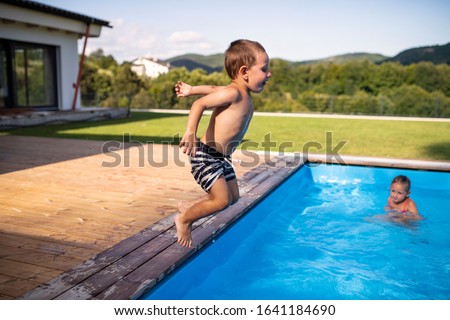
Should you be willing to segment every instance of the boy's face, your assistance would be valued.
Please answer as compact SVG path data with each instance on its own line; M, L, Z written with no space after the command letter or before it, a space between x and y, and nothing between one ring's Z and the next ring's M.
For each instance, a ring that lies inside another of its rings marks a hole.
M401 203L407 199L410 193L410 191L406 190L406 185L396 182L391 184L390 193L391 198L394 203L397 204Z
M266 52L258 52L256 56L256 61L254 65L249 69L248 74L248 86L250 91L257 93L262 92L271 74L269 70L269 58Z

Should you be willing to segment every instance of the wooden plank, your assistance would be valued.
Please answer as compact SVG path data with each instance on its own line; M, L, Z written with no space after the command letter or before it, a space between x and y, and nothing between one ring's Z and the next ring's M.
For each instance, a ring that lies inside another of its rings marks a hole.
M34 137L16 136L0 136L0 148L5 151L2 158L11 163L16 163L18 167L22 170L45 164L69 160L101 153L101 147L104 142L98 141L85 141L81 144L75 140L67 139L54 139ZM63 152L55 152L56 145L64 145ZM0 173L8 172L5 167L1 166Z
M115 234L111 232L109 233L96 233L92 231L83 230L83 228L75 229L77 228L56 228L43 223L42 224L36 223L29 223L25 221L20 221L12 222L6 223L0 223L0 231L2 232L13 233L18 231L27 234L38 236L44 235L48 237L75 243L89 243L93 249L95 247L104 249L111 246L111 241L114 241ZM117 232L119 236L127 233L123 233Z
M102 252L83 263L75 267L71 270L32 291L26 293L21 299L53 299L60 295L89 277L105 268L142 245L153 239L168 229L174 226L168 219L163 219L146 229L122 241L113 247L107 250Z
M0 244L0 257L4 259L45 267L47 266L50 260L53 269L57 270L64 271L81 262L80 260L71 257L63 256L56 254L51 254L40 252L36 252L29 250L14 247Z
M34 281L40 283L46 282L55 277L59 275L63 271L44 267L7 259L0 259L0 274L13 277L18 279Z
M157 241L148 242L138 248L112 264L95 274L78 285L72 288L56 298L57 299L68 299L72 300L77 299L91 299L99 293L103 291L125 276L168 247L176 242L176 236L164 234L157 237Z
M53 240L52 241L48 241L40 239L16 235L12 234L0 233L0 244L12 246L36 252L41 252L45 253L63 255L67 255L79 259L87 259L98 253L98 251L87 248Z
M0 293L0 300L11 300L15 298L15 296L3 294L4 293Z
M5 218L9 216L16 217L30 217L38 219L68 219L73 218L77 219L81 217L87 220L121 222L126 221L130 221L130 217L136 215L141 215L140 219L149 216L149 210L163 208L159 213L171 211L172 213L176 211L176 204L174 200L148 197L145 202L137 202L130 204L98 203L86 203L83 201L78 205L66 204L68 205L52 204L35 204L34 208L32 204L24 205L11 203L11 207L0 203L0 209L3 214L0 218ZM43 209L39 208L39 205L48 207ZM192 196L187 199L193 199Z
M106 240L93 239L89 239L88 238L89 242L85 239L62 233L53 233L43 229L33 228L15 225L16 226L4 225L0 224L0 231L4 233L19 234L24 234L30 236L39 237L45 239L54 239L57 241L67 241L80 246L86 247L92 249L103 250L111 246L111 242Z
M98 239L97 235L104 229L105 232L110 233L112 229L116 232L114 236L122 236L119 232L121 230L129 235L131 231L137 232L151 224L152 220L148 219L148 210L156 211L162 217L168 214L175 213L177 209L167 206L161 206L159 207L149 207L145 210L147 214L131 209L122 209L128 213L120 217L118 214L103 212L97 215L97 220L92 218L91 210L86 210L82 215L69 209L59 212L53 215L49 214L44 216L25 211L19 208L11 208L8 212L4 214L0 222L10 226L18 225L31 227L36 226L40 230L42 225L58 225L64 228L66 232L74 232L79 238L82 234L87 238L93 238ZM85 230L96 230L95 233ZM16 214L20 212L20 217ZM5 230L10 229L5 226ZM48 228L43 229L48 230Z
M43 217L31 219L30 216L15 216L5 217L0 223L0 230L10 230L14 228L14 226L22 226L47 231L53 234L66 234L70 237L75 236L78 238L101 240L115 238L123 239L124 235L128 235L130 234L129 230L138 231L149 224L143 222L143 226L133 227L133 221L120 220L116 221L111 221L107 219L100 221L87 218L75 217L70 217L69 219L66 217ZM58 229L52 226L58 224ZM114 234L111 234L111 230L114 230Z
M149 260L138 268L125 277L121 279L99 294L93 298L95 299L133 299L137 298L146 291L153 286L160 280L172 271L195 253L196 249L180 247L177 243L175 243L153 258Z
M0 290L3 296L7 297L9 296L16 297L36 287L40 283L34 281L19 279L5 275L0 274Z

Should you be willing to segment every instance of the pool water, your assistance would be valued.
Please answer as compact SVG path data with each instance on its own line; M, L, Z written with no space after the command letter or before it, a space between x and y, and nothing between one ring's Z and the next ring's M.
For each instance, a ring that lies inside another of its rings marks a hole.
M304 166L205 249L142 298L145 299L364 299L450 299L450 173L350 166L321 165L316 167ZM406 174L412 181L411 197L425 219L414 223L400 224L387 220L384 210L389 194L390 183L395 175Z

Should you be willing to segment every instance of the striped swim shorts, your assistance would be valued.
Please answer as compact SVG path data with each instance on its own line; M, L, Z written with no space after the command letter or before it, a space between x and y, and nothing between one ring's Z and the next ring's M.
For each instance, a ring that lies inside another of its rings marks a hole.
M233 168L230 156L226 156L203 143L199 141L199 146L194 156L190 158L191 168L191 172L199 185L208 193L212 186L222 174L225 178L227 182L236 178L234 168Z

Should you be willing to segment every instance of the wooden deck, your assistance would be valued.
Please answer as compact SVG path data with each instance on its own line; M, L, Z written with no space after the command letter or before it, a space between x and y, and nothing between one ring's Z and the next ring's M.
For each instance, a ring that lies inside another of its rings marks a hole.
M178 201L195 199L204 193L190 177L187 159L177 148L166 145L126 146L109 154L102 154L103 142L11 136L0 136L0 297L4 299L24 298L54 299L123 299L135 296L202 246L209 239L288 174L293 168L271 167L260 163L250 166L242 154L237 153L234 159L245 161L245 166L235 160L236 171L245 197L239 203L227 210L227 214L220 214L198 223L193 235L198 246L193 249L184 249L177 245L171 215L175 214ZM112 166L120 158L120 164Z

